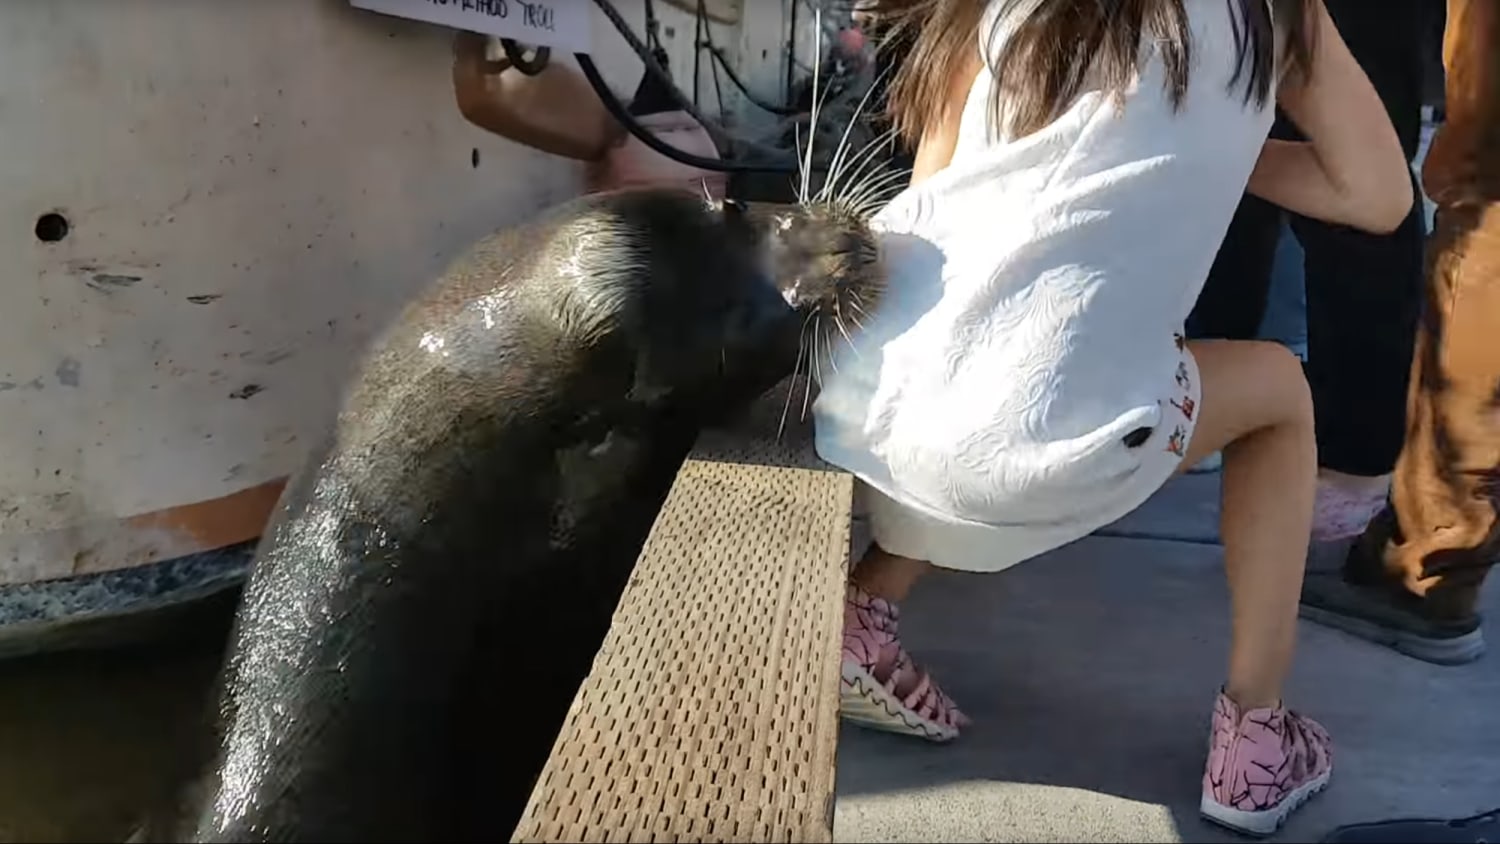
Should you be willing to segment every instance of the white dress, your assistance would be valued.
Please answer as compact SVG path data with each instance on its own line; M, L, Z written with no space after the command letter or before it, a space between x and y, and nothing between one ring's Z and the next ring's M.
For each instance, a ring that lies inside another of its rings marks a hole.
M837 344L814 409L817 451L825 460L856 475L874 539L888 551L964 571L998 571L1082 537L1136 509L1176 470L1192 434L1200 395L1196 367L1179 334L1206 277L1272 122L1272 107L1245 101L1243 77L1233 85L1235 5L1218 0L1189 0L1193 61L1183 107L1174 113L1164 86L1164 68L1149 44L1140 77L1123 98L1123 108L1100 91L1087 89L1053 124L1015 141L987 131L992 74L981 69L963 109L956 151L947 168L899 194L876 218L889 285L849 345ZM978 43L985 45L998 3L992 2Z

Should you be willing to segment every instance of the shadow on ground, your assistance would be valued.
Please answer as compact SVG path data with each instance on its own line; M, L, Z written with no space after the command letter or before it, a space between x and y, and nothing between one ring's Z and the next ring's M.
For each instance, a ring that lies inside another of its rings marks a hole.
M997 576L942 574L922 583L903 609L903 637L977 723L954 743L942 747L845 726L840 743L836 838L845 841L1188 841L1243 840L1200 821L1197 809L1213 695L1221 681L1228 640L1227 599L1217 547L1193 543L1092 537ZM1452 669L1430 666L1303 621L1288 702L1322 720L1336 739L1336 772L1331 788L1292 819L1280 839L1313 841L1336 825L1399 815L1466 816L1500 803L1500 766L1492 739L1500 730L1500 659ZM1496 589L1489 589L1489 607L1497 610Z

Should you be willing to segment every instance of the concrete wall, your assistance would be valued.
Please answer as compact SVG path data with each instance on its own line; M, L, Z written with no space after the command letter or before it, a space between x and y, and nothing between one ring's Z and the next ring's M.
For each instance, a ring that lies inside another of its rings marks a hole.
M450 81L450 31L348 8L341 0L215 0L211 2L54 0L0 4L0 329L0 584L112 569L200 550L234 513L214 511L187 527L163 515L197 502L240 501L229 509L260 511L329 420L353 357L413 291L470 241L580 189L581 166L488 135L466 123L454 107ZM717 29L717 40L742 56L745 76L777 99L782 69L781 3L754 2L739 30ZM624 96L635 90L640 64L595 9L595 61ZM691 75L693 16L658 3L679 80ZM40 215L65 216L71 231L58 242L42 242L33 231ZM640 0L620 0L620 10L640 31Z

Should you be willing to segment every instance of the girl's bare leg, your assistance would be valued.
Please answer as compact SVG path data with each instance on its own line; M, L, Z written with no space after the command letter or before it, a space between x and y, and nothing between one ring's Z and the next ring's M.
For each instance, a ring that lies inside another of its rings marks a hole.
M1312 515L1317 466L1311 397L1298 359L1278 343L1197 340L1187 345L1197 361L1202 389L1199 419L1182 465L1186 469L1214 451L1223 451L1221 535L1225 550L1225 568L1231 594L1232 636L1226 692L1241 706L1250 709L1277 705L1294 646L1298 605Z
M895 603L904 601L915 582L932 568L931 563L888 553L873 543L851 574L851 581L870 595Z
M899 635L899 602L905 599L915 581L931 568L931 563L888 553L873 543L852 574L846 595L841 674L841 714L849 721L871 728L923 737L938 742L954 738L968 721L922 666L918 665L901 645Z
M1199 421L1182 464L1184 470L1215 450L1223 450L1221 530L1231 601L1232 630L1227 681L1214 706L1211 748L1202 784L1200 811L1213 821L1253 835L1273 832L1294 809L1325 786L1331 773L1331 741L1319 723L1282 707L1282 688L1294 649L1298 604L1311 526L1317 468L1311 398L1298 360L1280 344L1230 341L1189 342L1198 366L1202 392Z

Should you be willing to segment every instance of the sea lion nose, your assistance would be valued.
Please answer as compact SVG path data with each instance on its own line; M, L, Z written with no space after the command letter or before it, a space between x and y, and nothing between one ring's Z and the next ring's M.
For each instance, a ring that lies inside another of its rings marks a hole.
M801 295L802 279L798 277L793 279L788 283L783 285L781 289L782 296L787 305L795 309L799 307L803 297Z

